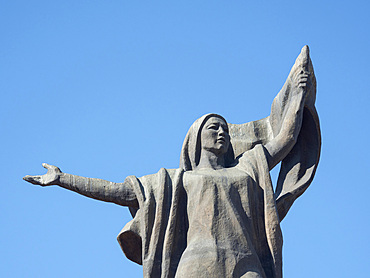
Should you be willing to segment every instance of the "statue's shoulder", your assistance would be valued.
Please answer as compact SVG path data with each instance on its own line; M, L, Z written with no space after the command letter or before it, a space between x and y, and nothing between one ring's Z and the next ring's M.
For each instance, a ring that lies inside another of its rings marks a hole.
M247 172L251 175L255 175L258 171L259 165L261 162L266 160L266 156L263 145L261 144L256 144L253 148L245 152L238 157L236 161L237 164L236 167L240 168Z
M158 180L159 179L167 177L171 178L171 179L180 173L184 171L183 170L179 168L171 169L162 168L156 173L147 175L137 178L143 183L156 183Z

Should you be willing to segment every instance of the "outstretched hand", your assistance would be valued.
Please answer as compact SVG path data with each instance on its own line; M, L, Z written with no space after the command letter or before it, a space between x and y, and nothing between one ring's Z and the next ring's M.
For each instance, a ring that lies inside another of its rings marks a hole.
M60 169L58 167L44 163L41 165L48 170L46 174L45 175L41 175L33 176L28 175L23 178L26 181L36 185L46 186L53 185L57 185L59 184L59 180L62 173Z

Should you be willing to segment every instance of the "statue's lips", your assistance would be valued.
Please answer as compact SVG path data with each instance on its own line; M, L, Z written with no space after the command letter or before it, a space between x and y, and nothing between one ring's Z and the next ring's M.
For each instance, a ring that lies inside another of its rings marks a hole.
M220 138L219 139L218 137L217 142L224 143L226 142L226 139L223 137Z

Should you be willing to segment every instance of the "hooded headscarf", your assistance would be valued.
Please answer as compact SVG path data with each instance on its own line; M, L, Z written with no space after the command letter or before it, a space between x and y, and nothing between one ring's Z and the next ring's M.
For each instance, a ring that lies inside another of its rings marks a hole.
M201 132L203 127L209 118L213 117L217 117L223 120L227 124L226 120L221 116L217 114L210 113L202 116L193 123L188 132L185 138L182 148L180 158L180 168L186 171L194 170L197 166L199 164L201 151ZM231 142L230 143L227 151L225 154L225 167L229 167L233 165L234 161L234 153Z

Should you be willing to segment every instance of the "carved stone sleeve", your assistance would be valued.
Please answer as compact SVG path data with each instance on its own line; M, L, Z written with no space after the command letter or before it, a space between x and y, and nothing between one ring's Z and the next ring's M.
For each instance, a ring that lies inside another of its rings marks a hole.
M60 186L62 187L76 192L87 197L107 202L111 202L123 206L127 206L137 208L138 204L135 193L128 182L118 183L110 182L105 180L93 178L88 178L74 175L63 173L60 179Z

